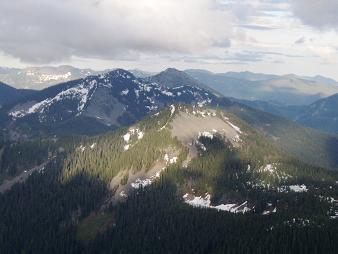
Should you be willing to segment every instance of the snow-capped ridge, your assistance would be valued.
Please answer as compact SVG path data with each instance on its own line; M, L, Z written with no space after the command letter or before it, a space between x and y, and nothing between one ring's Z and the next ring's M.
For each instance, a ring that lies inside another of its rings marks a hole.
M77 111L79 115L83 111L86 104L89 98L90 91L97 85L97 82L94 80L88 83L88 85L84 82L79 85L60 92L55 96L41 101L33 105L26 109L16 110L10 112L9 115L14 118L21 118L31 114L38 113L42 114L46 112L52 105L63 100L68 99L74 99L78 100L78 104Z

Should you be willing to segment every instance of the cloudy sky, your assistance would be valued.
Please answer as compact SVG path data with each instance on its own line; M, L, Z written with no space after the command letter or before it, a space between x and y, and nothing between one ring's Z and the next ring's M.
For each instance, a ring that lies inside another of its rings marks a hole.
M207 69L215 72L238 71L246 70L267 73L311 75L321 74L338 79L338 0L332 0L118 0L0 0L0 66L16 67L69 64L79 67L89 67L97 70L116 67L129 68L137 68L149 71L158 71L168 67L175 67L180 69L195 68Z

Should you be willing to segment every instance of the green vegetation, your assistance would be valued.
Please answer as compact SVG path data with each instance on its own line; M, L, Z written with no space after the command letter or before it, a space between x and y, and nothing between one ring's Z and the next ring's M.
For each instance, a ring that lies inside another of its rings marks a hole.
M166 129L160 129L168 122L170 115L170 111L166 110L158 116L154 116L147 119L132 127L134 130L137 129L143 133L142 138L138 138L137 133L130 135L130 139L127 143L122 137L130 131L127 129L122 129L115 132L96 137L90 138L82 142L70 155L65 162L65 170L63 176L63 182L80 173L85 173L93 177L97 177L107 183L120 172L124 170L132 170L134 173L141 170L149 170L159 158L163 158L167 150L182 150L182 145L176 140L171 137L171 133ZM129 145L127 151L123 146Z
M112 226L114 222L114 217L112 213L101 213L97 214L92 214L82 220L77 227L77 238L79 241L86 242L90 241L95 239L96 235L100 233L101 232L105 232L108 228Z
M86 247L86 253L211 253L315 253L336 253L338 249L336 238L338 234L337 222L333 222L324 226L289 226L283 222L289 219L284 216L275 215L271 216L251 215L231 214L208 209L196 209L184 204L175 194L177 191L174 183L163 179L160 183L150 187L129 198L127 202L116 209L116 225L99 236Z
M240 147L234 148L230 143L215 135L213 139L200 136L199 140L207 150L199 149L198 154L186 167L182 167L182 162L186 159L188 151L176 140L172 138L168 129L160 129L169 121L170 111L166 110L133 126L144 133L141 139L135 134L130 137L128 150L123 149L127 143L123 137L130 129L125 129L95 137L85 137L71 141L63 151L59 151L42 172L36 172L23 184L15 186L5 194L0 194L0 253L75 253L258 253L338 253L338 219L329 219L334 212L333 204L328 198L338 199L338 172L310 166L287 155L267 138L234 117L230 120L240 127L242 131ZM125 202L112 202L112 193L106 188L112 177L123 171L122 184L128 181L128 171L148 170L154 163L166 153L167 149L180 152L177 163L171 164L153 184L130 193ZM193 192L196 196L210 193L212 205L247 202L251 210L245 214L236 214L204 208L196 208L184 203L183 194ZM307 192L282 191L282 187L289 186L293 184L304 184L308 188ZM268 208L276 208L276 213L262 215Z
M0 139L0 184L3 180L12 178L25 170L28 170L45 162L49 159L61 152L73 150L74 147L79 138L70 138L63 138L59 139L55 138L47 138L27 140L19 141L14 143Z
M327 168L338 169L338 136L323 133L313 129L303 127L289 120L256 110L238 104L224 105L225 110L232 113L252 127L256 129L259 133L270 139L271 142L282 149L287 153L309 164Z
M33 167L39 165L48 160L48 157L51 157L52 152L55 151L55 144L49 140L31 140L33 141L28 141L9 144L10 143L2 143L0 150L0 181L9 178L13 177L25 170L28 170Z
M121 184L120 182L121 185L126 185L128 181L129 175L130 174L126 173L121 180Z

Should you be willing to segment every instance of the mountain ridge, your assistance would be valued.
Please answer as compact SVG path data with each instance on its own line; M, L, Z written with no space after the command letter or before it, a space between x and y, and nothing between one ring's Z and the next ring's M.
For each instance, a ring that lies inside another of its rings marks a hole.
M115 70L95 76L89 76L84 79L76 80L47 88L26 98L19 103L5 108L10 122L15 125L25 124L29 122L35 126L49 126L53 129L53 125L72 120L81 118L82 116L92 118L101 123L98 129L103 128L123 125L134 121L143 117L150 112L158 110L164 106L175 102L204 104L216 97L210 92L202 89L197 86L192 86L187 84L175 87L167 87L166 85L155 83L146 79L138 79L129 72L121 69L115 69Z
M16 89L4 83L0 82L0 108L6 105L6 104L10 104L14 103L27 96L34 93L34 90Z
M240 73L235 73L229 76L225 73L218 74L197 70L187 70L186 72L194 78L214 89L225 96L245 100L256 101L254 100L267 101L288 105L308 105L324 97L329 96L338 92L338 85L333 85L329 83L320 83L313 78L298 76L293 74L269 78L270 75L250 73L249 74L254 76L257 75L266 77L259 80L247 80L242 77L248 72Z

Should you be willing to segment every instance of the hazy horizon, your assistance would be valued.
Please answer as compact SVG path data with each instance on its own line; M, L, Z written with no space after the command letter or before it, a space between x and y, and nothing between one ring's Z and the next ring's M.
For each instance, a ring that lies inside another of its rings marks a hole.
M55 66L64 64L96 70L115 68L134 69L156 72L172 67L182 70L187 69L205 69L213 72L244 71L282 75L292 73L302 76L310 76L321 75L338 80L338 51L336 46L338 25L338 19L334 13L338 6L338 2L327 0L322 1L288 0L243 0L239 1L227 0L165 0L161 1L149 0L130 1L106 0L77 0L65 1L43 0L16 0L0 2L0 66L21 68L31 66L51 65Z

